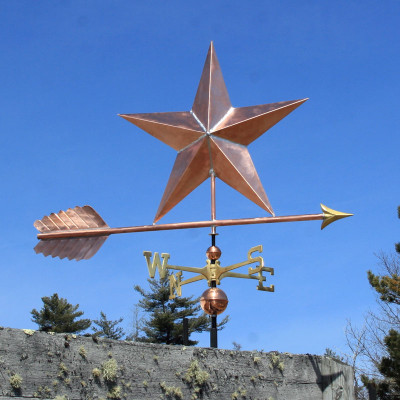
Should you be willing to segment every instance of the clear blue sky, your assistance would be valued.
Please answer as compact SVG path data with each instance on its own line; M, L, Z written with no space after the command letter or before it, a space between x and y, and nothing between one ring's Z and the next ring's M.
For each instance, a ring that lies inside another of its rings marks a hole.
M168 1L1 1L0 6L0 90L1 265L0 294L0 325L18 328L36 328L30 320L30 310L42 307L40 298L56 292L81 308L89 319L98 318L101 309L111 318L125 317L124 326L129 331L132 308L139 298L133 290L134 284L146 285L147 273L143 250L171 253L171 263L203 267L209 240L209 229L132 234L111 237L90 261L74 262L35 255L33 248L37 242L33 221L61 209L88 204L94 207L110 226L143 225L152 222L176 155L175 151L122 119L116 114L165 111L185 111L191 108L209 44L213 40L233 106L239 107L307 97L311 99L248 147L276 215L319 213L319 203L356 216L335 223L321 232L319 222L313 222L221 228L218 243L223 252L223 266L246 259L247 249L262 243L266 265L275 267L275 293L258 292L254 281L224 280L221 287L228 293L231 322L220 335L220 347L229 348L234 340L245 348L321 354L328 347L344 351L344 328L348 319L361 324L362 314L374 305L374 297L366 278L366 269L377 269L374 253L393 250L393 243L400 240L396 208L400 203L399 175L400 1L277 1L204 1L198 2ZM263 210L219 181L217 185L217 218L257 217L266 215ZM166 222L209 219L209 180L162 218ZM207 287L201 282L183 288L184 295L199 296ZM209 339L206 334L197 337L202 345L208 345Z

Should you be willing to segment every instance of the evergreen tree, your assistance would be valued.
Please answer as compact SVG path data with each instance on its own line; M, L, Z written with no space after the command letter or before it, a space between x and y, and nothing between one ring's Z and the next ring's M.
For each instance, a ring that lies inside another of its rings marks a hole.
M382 394L386 395L391 399L395 398L400 399L400 334L398 331L391 329L389 333L385 338L385 343L387 350L389 354L389 357L383 357L379 365L379 370L387 379L381 384L379 389L378 394Z
M396 252L400 254L400 243L397 243L396 242L395 247ZM400 206L398 206L398 217L400 220Z
M92 322L100 328L92 327L92 329L95 333L96 336L104 337L117 340L121 339L125 334L122 328L116 326L123 321L123 318L114 321L108 320L106 314L101 311L100 314L100 320L93 320Z
M391 399L400 399L400 332L395 329L390 329L387 336L383 339L388 356L383 356L377 364L379 372L386 378L380 381L370 380L366 377L363 378L364 383L375 386L378 397L382 400ZM368 271L368 281L380 296L380 300L387 304L394 304L400 307L400 265L398 256L395 260L395 267L388 270L389 274L381 276L373 274L371 271ZM395 247L397 252L400 253L400 243L396 243ZM400 219L400 206L398 208L399 217ZM396 315L398 315L398 310L396 310Z
M394 273L390 275L379 276L374 274L370 271L368 271L368 279L371 286L380 294L380 298L383 302L392 303L400 305L400 277L398 274Z
M63 298L59 298L57 292L50 297L41 297L44 304L40 312L35 309L31 310L32 317L32 321L39 325L39 331L62 333L77 333L85 330L90 327L91 321L88 319L75 320L85 313L81 311L77 311L79 304L74 306L65 299Z
M148 279L151 291L147 292L137 284L134 288L142 297L138 304L150 317L143 322L142 330L145 336L138 338L139 341L155 343L176 344L183 344L183 326L182 322L184 317L189 318L189 335L194 332L202 332L210 329L210 318L204 313L199 315L201 308L199 304L199 299L192 299L192 297L176 297L170 301L169 297L170 293L169 284L169 273L164 278L156 279ZM228 322L229 318L227 315L218 326L222 330L224 325ZM189 345L194 345L198 343L197 341L189 340Z

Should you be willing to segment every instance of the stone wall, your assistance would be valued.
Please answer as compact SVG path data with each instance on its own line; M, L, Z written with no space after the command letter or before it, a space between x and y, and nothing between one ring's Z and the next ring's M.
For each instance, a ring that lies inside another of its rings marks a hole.
M47 398L60 400L121 398L142 400L167 399L197 399L228 400L235 399L274 400L326 400L353 399L352 367L327 357L273 352L269 353L223 350L204 348L147 344L62 334L51 334L35 331L0 328L0 399L32 399Z

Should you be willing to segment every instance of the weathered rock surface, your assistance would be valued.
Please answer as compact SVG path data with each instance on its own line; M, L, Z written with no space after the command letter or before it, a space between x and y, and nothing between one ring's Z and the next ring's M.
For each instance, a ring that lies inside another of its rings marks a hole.
M200 399L223 400L238 399L271 400L346 400L354 398L351 367L338 361L322 356L223 350L205 348L148 344L112 340L99 338L96 343L91 337L18 330L5 328L0 330L0 399L32 399L47 398L61 400L119 398L133 400L174 399ZM22 380L19 388L12 387L11 380L18 387L18 375Z

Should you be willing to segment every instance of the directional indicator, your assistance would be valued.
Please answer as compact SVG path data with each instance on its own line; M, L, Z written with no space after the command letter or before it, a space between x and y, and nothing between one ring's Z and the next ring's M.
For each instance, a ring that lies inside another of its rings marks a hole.
M339 219L354 215L333 210L321 204L323 213L299 215L219 220L200 221L164 224L159 224L114 228L110 228L93 208L89 206L77 207L46 216L39 220L35 221L34 225L40 232L36 237L41 240L35 248L36 253L42 253L46 256L74 259L78 261L82 259L89 259L98 251L109 235L116 234L140 232L182 229L241 225L305 221L322 220L321 229Z
M337 220L351 216L353 216L353 214L345 213L331 209L325 205L321 204L321 208L323 212L324 216L323 222L322 222L321 226L321 230L333 222Z
M207 280L210 287L214 281L218 286L221 280L228 277L235 278L240 278L258 280L258 284L257 289L263 291L274 292L274 285L264 286L263 283L266 279L262 272L268 272L274 276L274 269L269 267L265 267L263 257L259 256L252 256L256 252L262 253L262 244L249 249L247 256L247 260L225 267L221 267L219 260L215 260L215 264L211 262L214 260L206 259L206 265L202 268L171 265L167 263L170 257L169 253L162 253L161 257L163 261L161 263L159 253L155 252L152 260L152 252L144 250L143 255L145 256L150 277L154 278L157 269L161 278L165 278L169 270L179 271L178 273L170 275L170 299L174 298L182 295L182 286L202 280ZM248 274L229 272L248 265L256 264L258 265L248 269ZM196 276L186 280L182 280L182 272L188 272L198 274Z
M154 278L157 270L162 278L169 271L178 271L170 275L170 298L182 295L182 286L201 280L207 280L210 289L206 290L201 297L201 308L211 316L210 347L217 347L217 315L224 311L228 303L227 295L217 287L225 277L258 280L257 290L274 292L274 285L265 286L265 272L274 275L274 269L264 266L264 259L259 255L252 255L263 250L261 245L250 249L246 260L223 268L219 260L222 251L215 244L217 227L285 222L322 220L321 230L336 220L354 215L333 210L321 204L322 213L282 216L275 215L252 160L247 146L305 102L308 98L246 107L234 108L231 103L214 47L211 42L191 111L157 113L121 114L122 117L174 149L178 152L171 174L152 225L110 228L91 206L77 207L48 215L33 224L40 232L37 236L40 241L35 248L36 253L77 260L90 259L100 248L109 236L114 234L211 227L211 246L207 251L206 265L201 268L169 265L169 253L158 253L144 252L150 277ZM159 220L197 187L210 177L211 182L211 220L163 224L155 225ZM216 215L216 178L220 179L273 216L267 217L217 220ZM249 266L247 273L234 272L237 268ZM183 280L184 273L195 273L193 277Z

